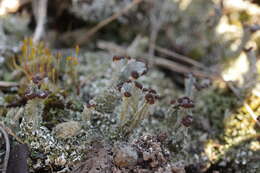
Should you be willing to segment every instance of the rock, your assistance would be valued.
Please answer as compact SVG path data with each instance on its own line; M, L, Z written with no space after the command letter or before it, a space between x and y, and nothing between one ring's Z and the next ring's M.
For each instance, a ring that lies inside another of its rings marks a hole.
M28 152L28 146L25 144L18 144L13 147L11 151L10 156L8 163L7 173L28 173L28 167L27 162L29 150Z
M112 168L113 166L112 161L111 149L109 145L101 142L99 141L95 141L89 146L88 151L89 151L86 156L88 159L78 165L73 171L73 173L110 173L112 172ZM116 172L120 173L119 170ZM114 169L115 171L117 170L115 169Z
M114 148L115 158L114 156L114 161L115 165L121 168L126 167L132 167L136 165L137 163L138 156L136 151L131 146L127 145L122 145L124 146L121 146Z
M79 122L74 121L71 121L67 122L61 123L55 126L53 130L53 134L54 133L56 137L61 138L69 138L74 136L78 134L81 129L81 126Z
M174 167L173 169L172 167L172 172L175 173L186 173L185 169L181 167Z

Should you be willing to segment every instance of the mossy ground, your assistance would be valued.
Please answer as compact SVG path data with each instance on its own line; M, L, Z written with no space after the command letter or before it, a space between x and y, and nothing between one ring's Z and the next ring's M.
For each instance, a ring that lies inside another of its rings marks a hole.
M28 145L29 151L28 163L30 172L73 172L74 168L81 164L80 168L93 169L124 171L150 171L166 172L170 170L177 172L211 172L215 171L224 172L260 173L259 160L260 143L259 139L260 129L246 108L244 103L248 104L256 116L260 114L260 100L258 95L251 91L242 99L237 97L229 87L219 81L213 81L211 86L200 91L194 90L194 98L195 108L187 110L183 109L176 111L170 102L185 95L183 85L183 75L169 72L155 67L149 64L150 68L147 74L139 78L138 82L142 83L143 87L156 89L159 97L155 105L150 106L143 119L130 129L134 114L130 108L126 113L127 121L122 123L120 116L125 107L122 93L115 88L126 74L120 74L124 69L115 68L111 53L99 50L95 40L78 52L74 49L59 50L61 59L55 59L58 50L47 50L38 52L42 57L38 59L40 66L34 65L28 72L25 55L22 61L18 58L23 54L20 50L20 43L23 37L31 34L28 26L29 19L24 20L17 14L6 16L0 23L1 50L0 63L0 81L16 82L0 88L0 120L8 128L12 130L10 137L12 147L22 142ZM256 17L246 10L233 11L227 8L226 14L218 14L220 6L210 1L205 5L205 1L192 1L189 5L175 1L166 1L170 6L165 6L161 13L162 29L158 34L158 44L174 50L208 65L217 63L228 66L232 65L235 48L239 46L237 43L242 36L243 24L253 24ZM140 33L145 40L150 37L147 31L147 26L152 27L151 20L154 11L159 14L160 9L152 9L149 5L133 9L131 15L126 15L116 21L96 35L97 41L107 39L119 43L123 47L132 43L128 48L129 52L135 47L134 40ZM89 15L83 8L91 6L80 6L74 5L69 11L78 17L75 21L79 22L91 20L86 27L103 19L119 9L124 5L120 3L115 10L111 5L103 16L104 5L96 9ZM56 37L50 38L50 45L59 47L71 45L77 38L62 40L66 29L71 27L66 24L58 27ZM194 120L193 124L187 128L176 128L175 124L179 117L192 113ZM40 72L46 72L47 80L43 80L41 86L32 82L32 77ZM138 50L132 50L137 57L131 58L140 58L149 46L146 41L140 47L136 46ZM259 56L259 34L254 34L249 42L256 47L257 56ZM0 164L4 151L4 141L0 140ZM126 158L117 153L130 154L131 162L121 162ZM141 102L136 105L141 107L144 100L141 93L136 100ZM221 30L221 26L229 26L237 31ZM38 60L35 52L31 51L31 60ZM91 168L94 159L101 159L102 164L95 163ZM19 68L11 68L14 58ZM254 90L259 94L259 87L253 86ZM41 60L51 55L53 59ZM160 52L155 51L157 56L163 56ZM105 4L113 1L101 1ZM28 94L34 98L28 100ZM19 22L20 28L14 26ZM127 168L122 165L132 165ZM46 97L40 96L45 93ZM127 153L123 152L126 147ZM27 48L33 45L30 43ZM103 164L105 168L101 169Z
M28 144L31 150L29 163L31 171L40 170L48 171L48 164L52 166L54 170L61 170L69 167L72 168L74 164L84 160L84 153L89 152L84 149L92 139L101 138L105 141L111 139L119 139L105 135L109 134L112 135L116 132L115 125L118 120L118 116L120 113L120 99L113 89L109 93L110 81L113 74L111 66L111 58L109 54L101 53L87 53L80 56L83 62L79 64L78 73L81 74L85 84L81 89L79 96L75 92L69 93L75 89L70 87L61 92L55 92L43 101L39 99L29 101L24 105L14 108L2 108L1 120L5 122L18 136L24 143ZM195 91L196 107L194 111L195 123L189 128L188 132L191 137L189 142L191 145L187 156L184 156L182 152L179 152L175 145L167 144L169 150L173 153L171 159L173 163L180 163L181 160L187 166L191 164L208 166L209 168L211 164L218 165L215 169L237 171L239 164L243 166L242 172L252 171L256 173L259 169L256 158L259 152L259 129L235 95L226 88L218 88L217 84L201 91ZM173 127L176 120L175 114L169 114L170 100L177 98L184 94L170 80L164 77L164 74L155 69L151 69L149 73L140 80L147 86L156 88L161 97L157 104L150 112L147 119L139 127L133 131L131 138L126 140L129 142L144 134L158 134L164 132L173 139L175 134ZM93 98L100 106L94 109L97 113L91 114L90 120L85 120L83 111L85 104ZM76 121L80 124L76 124L77 134L73 129L64 127L65 136L57 134L57 129L58 125L67 122L71 128L74 124L70 121ZM254 112L259 113L258 107L260 103L256 96L252 96L247 99ZM8 104L10 99L3 99L2 106ZM32 123L28 117L34 118ZM111 129L115 129L114 133L110 133ZM72 135L66 137L66 133ZM30 122L35 125L28 125ZM184 145L179 142L179 146ZM98 68L94 64L98 64Z

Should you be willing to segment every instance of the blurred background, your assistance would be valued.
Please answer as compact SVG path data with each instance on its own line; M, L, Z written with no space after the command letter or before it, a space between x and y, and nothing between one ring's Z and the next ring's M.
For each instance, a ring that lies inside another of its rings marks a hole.
M79 44L82 49L94 51L99 50L113 51L114 54L123 52L134 57L143 57L145 56L162 58L174 62L169 64L155 60L155 64L164 70L169 76L173 73L185 73L191 70L198 76L205 76L210 77L208 72L223 72L224 67L219 65L224 63L243 64L243 66L238 73L234 70L227 70L224 75L225 80L236 80L233 78L238 78L237 74L247 71L248 67L243 49L251 47L255 50L256 56L259 56L260 37L258 32L259 28L259 1L255 0L227 0L223 1L217 0L211 0L207 1L199 0L194 1L190 0L165 0L161 1L151 0L66 0L62 1L56 0L49 1L45 0L29 1L31 0L1 0L0 7L1 22L0 27L1 40L0 44L1 52L12 47L16 47L23 38L31 36L35 42L43 40L47 43L49 47L56 49L64 49L74 47ZM181 82L177 76L176 83Z

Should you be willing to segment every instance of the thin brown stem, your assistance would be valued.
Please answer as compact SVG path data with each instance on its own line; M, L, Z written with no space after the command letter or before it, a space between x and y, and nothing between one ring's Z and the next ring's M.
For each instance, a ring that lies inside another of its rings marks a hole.
M188 57L177 53L173 51L167 50L169 49L162 48L158 46L155 46L155 50L157 50L159 52L169 56L174 59L177 59L183 61L192 65L199 68L206 69L206 67L202 64L197 61L194 60Z
M89 30L85 36L79 38L79 40L77 40L77 44L80 45L81 45L86 42L97 32L102 28L118 18L129 11L129 10L137 5L143 1L144 0L135 0L127 6L125 8L118 12L113 14L113 15L106 19L102 21L95 26L91 29Z
M192 73L194 76L202 78L207 78L215 80L221 80L222 82L222 79L220 75L215 73L211 73L207 71L204 71L190 68L190 67L182 65L182 64L157 56L150 56L149 54L145 53L139 55L144 58L152 65L165 68L170 70L176 72L184 74ZM99 48L107 50L113 52L113 54L116 53L122 55L128 55L127 49L110 42L99 42L98 45Z
M2 173L6 173L9 159L10 151L10 144L8 135L3 125L4 124L0 124L0 131L3 135L5 142L6 147L5 148L5 154L3 166Z
M44 33L44 26L46 22L47 12L47 6L48 0L37 0L39 1L34 1L32 2L34 11L35 19L36 17L37 25L34 34L33 38L33 42L38 42L42 37Z
M17 87L19 86L19 84L15 82L14 82L0 81L0 89L3 88Z
M247 103L244 103L244 105L247 111L251 117L252 117L259 127L260 127L260 123L257 119L257 116L256 115L251 108Z

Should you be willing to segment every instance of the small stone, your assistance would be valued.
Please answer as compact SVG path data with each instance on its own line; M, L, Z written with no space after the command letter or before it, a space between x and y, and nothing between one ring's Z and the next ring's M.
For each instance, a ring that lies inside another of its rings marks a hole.
M71 121L67 122L61 123L55 126L53 130L53 132L56 136L56 137L65 139L68 138L72 137L78 134L81 129L81 126L79 122L74 121Z
M114 161L115 165L121 168L125 167L129 167L134 166L137 164L138 156L136 151L131 147L127 145L123 145L125 146L122 146L115 148L115 154Z
M185 168L181 167L173 167L172 170L173 173L186 173Z
M148 152L145 151L141 154L143 154L143 160L145 161L149 161L147 160L151 159L151 154Z

